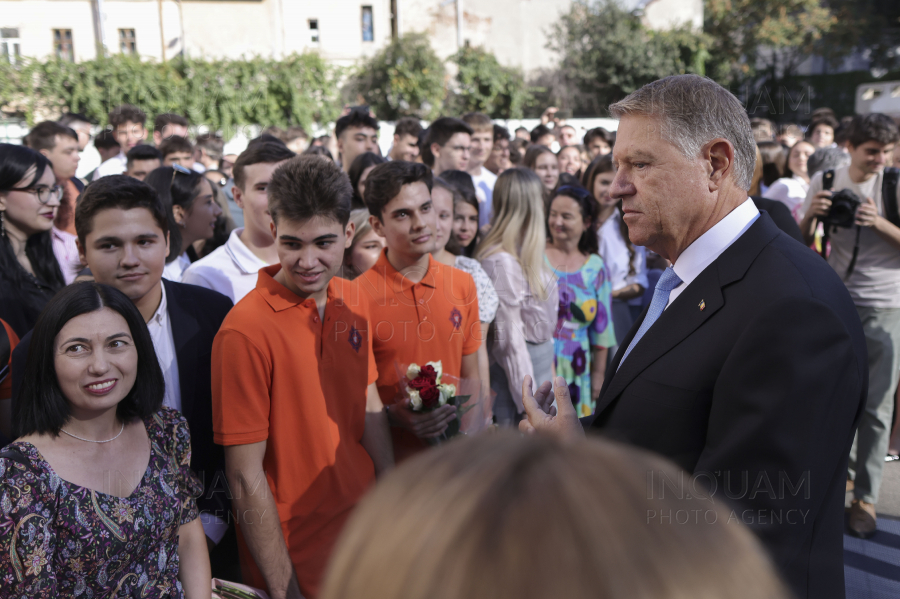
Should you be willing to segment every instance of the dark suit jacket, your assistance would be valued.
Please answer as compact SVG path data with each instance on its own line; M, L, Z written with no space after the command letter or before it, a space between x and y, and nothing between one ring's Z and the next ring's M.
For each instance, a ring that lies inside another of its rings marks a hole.
M777 227L794 239L805 245L804 239L797 223L794 219L786 205L779 201L755 196L750 196L754 203L759 210L768 212Z
M736 518L749 523L798 597L844 598L842 533L848 453L865 400L868 381L866 346L858 314L841 280L820 256L781 232L765 212L757 221L675 299L618 369L622 355L645 317L635 322L607 373L590 430L661 454L710 485L710 491L733 508Z
M196 286L163 280L166 292L167 306L172 328L179 373L182 411L190 427L192 456L191 467L204 483L204 495L197 500L201 511L215 514L227 521L229 503L224 480L224 450L213 442L213 433L211 385L211 353L213 340L229 310L233 305L230 299L217 292ZM30 331L13 351L13 401L15 401L21 386L24 367L31 336Z

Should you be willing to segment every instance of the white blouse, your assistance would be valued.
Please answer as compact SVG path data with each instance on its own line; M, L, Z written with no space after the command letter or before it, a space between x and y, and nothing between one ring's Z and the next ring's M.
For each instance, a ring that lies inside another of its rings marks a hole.
M796 175L790 178L781 178L777 180L769 188L762 197L779 201L785 204L791 212L792 216L799 222L802 218L802 207L808 192L809 187L809 183Z
M599 247L599 253L605 263L610 276L611 290L615 291L636 283L646 289L649 284L647 276L646 259L646 249L642 246L634 246L634 258L629 262L630 258L627 243L621 234L619 222L622 216L617 208L614 213L605 221L598 231ZM634 305L641 305L643 298L639 296L627 302ZM634 274L629 274L630 266L634 268Z
M489 323L493 322L497 312L499 304L499 298L491 280L485 272L477 260L464 256L457 256L455 262L455 267L471 275L475 283L477 293L479 312L479 320L483 323Z

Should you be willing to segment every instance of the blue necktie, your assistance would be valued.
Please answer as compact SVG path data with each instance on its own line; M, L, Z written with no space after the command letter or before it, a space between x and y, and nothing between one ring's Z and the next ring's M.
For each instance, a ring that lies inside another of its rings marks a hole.
M670 265L660 277L655 288L652 300L646 316L619 363L619 368L633 349L644 335L663 313L667 305L671 291L682 283L681 279L677 275Z

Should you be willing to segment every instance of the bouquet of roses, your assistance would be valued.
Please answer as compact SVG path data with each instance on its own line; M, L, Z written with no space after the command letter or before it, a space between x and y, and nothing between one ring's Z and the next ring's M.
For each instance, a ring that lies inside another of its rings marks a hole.
M413 363L404 368L398 367L400 374L400 385L408 397L408 408L416 412L428 412L445 405L453 405L456 409L456 419L451 421L438 442L448 439L459 434L471 434L481 431L490 424L491 407L485 399L481 398L478 382L450 376L444 373L441 361L430 361L423 366Z

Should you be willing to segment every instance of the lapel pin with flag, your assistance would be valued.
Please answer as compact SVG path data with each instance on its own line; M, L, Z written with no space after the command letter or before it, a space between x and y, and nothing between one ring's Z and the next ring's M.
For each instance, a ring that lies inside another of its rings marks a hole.
M699 307L701 311L705 310L706 305L704 300L701 300L700 304L699 302Z

